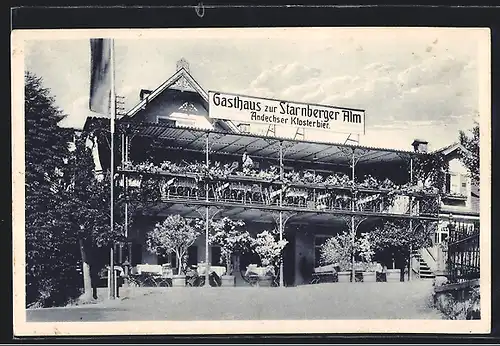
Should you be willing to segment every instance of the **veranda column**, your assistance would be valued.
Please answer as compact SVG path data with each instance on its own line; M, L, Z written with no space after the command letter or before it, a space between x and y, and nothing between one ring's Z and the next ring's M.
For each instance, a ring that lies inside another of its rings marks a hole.
M209 195L208 181L205 175L205 199L206 203L205 212L205 261L206 265L205 272L205 282L204 287L210 287L209 278L210 265L209 262L209 207L208 203L209 199L208 193ZM209 170L209 131L206 137L205 149L206 167L207 174Z
M132 260L131 255L130 243L128 241L128 178L126 174L122 173L123 181L123 192L125 197L124 210L124 237L127 245L128 253L125 257L125 262L122 261L122 253L124 249L120 248L120 264L125 267L123 268L125 272L124 286L128 288L129 282L129 272ZM125 170L125 165L128 161L128 137L125 131L122 135L122 158L121 162L122 170Z
M281 183L280 194L280 198L279 225L279 236L281 242L283 239L283 213L281 209L283 205L283 187L284 189L283 180L284 176L283 161L283 154L282 141L280 141L280 149L279 153L280 165L280 179ZM279 278L279 283L280 287L284 287L283 268L283 254L280 261L279 273L280 279Z
M352 152L351 170L352 176L351 178L353 191L352 190L351 211L352 212L351 219L351 247L352 245L351 262L352 267L351 270L351 282L355 283L355 270L354 266L355 262L355 254L354 256L355 248L354 250L355 244L355 231L356 233L355 224L355 218L354 214L355 208L355 201L356 191L354 190L355 182L355 150L353 147Z
M125 239L128 239L128 180L125 176L125 173L124 176L124 191L126 199L125 198L124 213L124 233ZM122 168L125 168L124 165L128 161L129 157L129 137L126 135L124 135L124 151L122 163ZM131 260L129 257L128 261L130 262Z
M413 248L411 242L409 246L408 269L408 281L412 280L411 279L412 269L412 254ZM413 232L413 221L411 217L412 215L413 198L410 195L410 209L409 211L410 215L409 226L409 232ZM414 158L410 157L410 186L414 185L413 184L413 159Z

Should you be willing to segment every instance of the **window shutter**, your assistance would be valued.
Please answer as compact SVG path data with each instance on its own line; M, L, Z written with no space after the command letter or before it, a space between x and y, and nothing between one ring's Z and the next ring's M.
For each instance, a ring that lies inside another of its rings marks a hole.
M451 191L451 174L449 173L447 173L445 177L445 193L450 193Z
M467 176L463 175L460 175L460 192L463 196L467 196Z

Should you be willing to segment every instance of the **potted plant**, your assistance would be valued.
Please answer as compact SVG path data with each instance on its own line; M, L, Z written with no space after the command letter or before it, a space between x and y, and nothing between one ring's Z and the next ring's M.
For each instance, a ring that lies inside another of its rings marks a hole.
M351 255L352 253L352 242L351 235L347 232L343 232L326 240L322 246L320 252L321 256L321 260L325 265L334 264L341 269L337 272L338 278L338 282L350 282L351 277L352 261Z
M173 252L176 254L178 272L172 279L172 286L177 287L185 286L185 275L182 274L182 269L184 266L184 260L187 253L187 249L193 244L199 235L197 228L193 226L193 221L182 217L179 215L170 215L162 222L156 224L154 229L148 233L146 243L148 251L160 255L164 255Z
M362 273L363 282L376 282L376 274L377 266L372 262L372 258L374 254L370 240L369 233L362 233L360 237L356 241L356 245L357 257L361 260L360 265Z
M226 274L222 276L222 286L235 286L235 277L232 271L233 270L232 261L234 257L246 251L250 247L251 239L249 232L242 230L245 223L241 220L234 221L226 217L218 220L212 221L210 226L211 230L209 237L209 243L220 246L221 250L221 261L226 263Z
M252 239L252 245L255 251L261 259L262 266L266 268L265 274L259 277L259 286L271 286L276 272L276 267L278 267L282 260L282 251L288 243L286 239L278 240L275 238L276 230L271 232L266 230L256 235L256 238Z
M377 272L381 272L382 270L382 266L378 263L370 262L368 263L364 263L363 266L363 282L376 282L377 280Z

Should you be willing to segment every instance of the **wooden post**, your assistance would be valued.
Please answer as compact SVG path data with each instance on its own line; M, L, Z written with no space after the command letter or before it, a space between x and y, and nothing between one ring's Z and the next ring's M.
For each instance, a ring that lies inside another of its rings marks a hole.
M280 197L280 201L279 224L279 236L281 242L283 239L283 217L281 207L282 209L283 203L283 187L284 189L283 180L284 176L283 167L283 152L282 143L280 140L280 150L279 154L280 164L280 177L281 185L279 199ZM284 287L283 268L283 254L282 252L279 269L279 273L280 277L279 282L280 287Z
M351 261L352 268L351 269L351 282L355 283L355 267L354 269L355 261L355 236L356 234L354 212L355 210L355 201L356 191L353 190L352 194L351 209L353 213L351 217L351 242L352 246ZM352 186L355 187L355 149L352 149L352 153L351 172Z
M209 198L208 196L209 192L208 186L208 182L206 180L205 185L205 199L207 203L205 210L205 265L206 263L205 282L204 287L210 287L209 278L210 271L209 256L209 221L210 223L209 216L209 208L208 204ZM205 150L206 166L207 174L209 169L209 131L206 137Z

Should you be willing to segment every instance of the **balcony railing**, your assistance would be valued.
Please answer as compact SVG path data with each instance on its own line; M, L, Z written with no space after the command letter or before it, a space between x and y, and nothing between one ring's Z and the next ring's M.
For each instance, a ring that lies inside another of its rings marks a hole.
M479 223L475 223L474 225L468 225L452 224L450 227L450 235L448 239L448 244L446 253L448 278L451 282L461 282L476 279L478 279L480 275L480 245L479 240L480 232Z
M354 183L344 174L332 174L324 179L306 172L309 176L293 172L287 172L282 181L274 169L248 172L225 171L218 168L189 165L183 170L170 166L167 170L150 165L135 167L128 167L119 171L127 176L127 185L132 198L146 199L152 201L161 201L190 200L229 203L247 206L257 205L264 206L278 206L302 209L306 211L342 211L368 213L380 213L402 215L420 215L435 216L439 210L438 195L407 186L398 186L387 180L379 183L374 178L370 177L359 183ZM282 200L280 204L280 193Z

